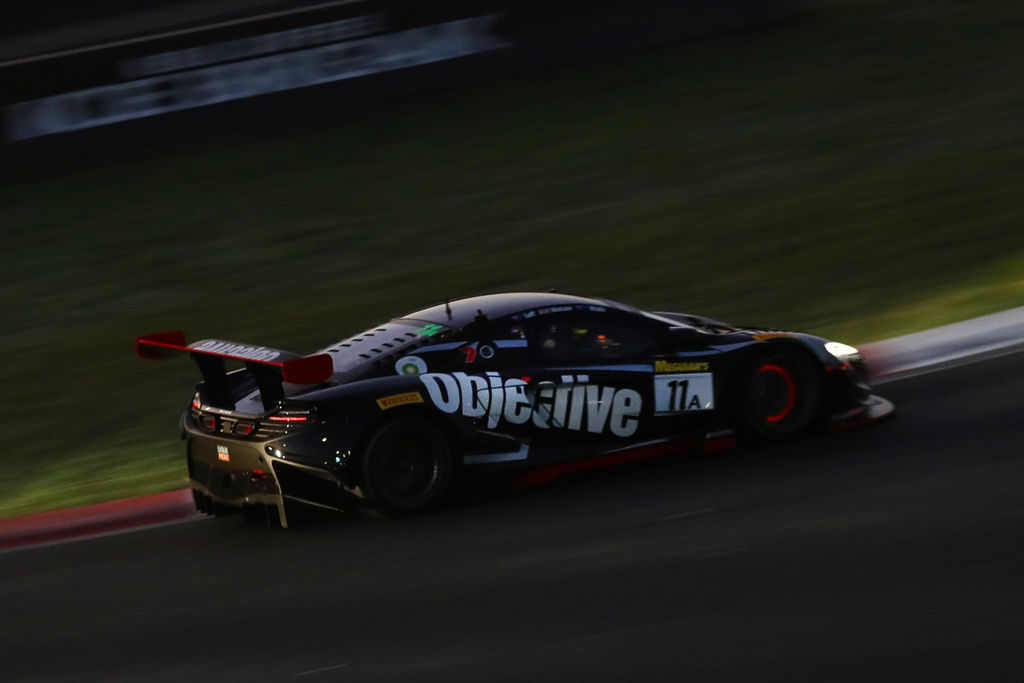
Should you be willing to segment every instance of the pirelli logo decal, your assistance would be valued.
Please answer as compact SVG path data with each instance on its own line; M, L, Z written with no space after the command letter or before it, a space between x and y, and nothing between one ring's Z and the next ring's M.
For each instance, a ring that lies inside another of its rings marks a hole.
M662 360L656 360L654 366L654 372L659 373L701 372L710 370L708 362L677 362Z
M418 392L408 392L384 397L377 399L376 402L381 410L386 410L404 405L415 404L419 404L424 402L422 395Z

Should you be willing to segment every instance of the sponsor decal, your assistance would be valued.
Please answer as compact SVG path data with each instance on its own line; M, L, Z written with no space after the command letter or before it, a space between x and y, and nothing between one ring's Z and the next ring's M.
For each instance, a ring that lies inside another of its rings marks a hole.
M493 358L495 351L494 347L488 344L481 344L478 342L474 342L459 349L465 356L465 363L473 363L476 359L478 355L485 360Z
M710 370L708 362L680 362L661 360L656 360L654 364L654 373L661 373L699 372Z
M407 356L398 360L395 365L396 373L400 375L409 375L422 374L427 371L427 366L424 360L417 356Z
M607 311L607 307L587 304L573 304L571 305L565 305L546 307L523 312L511 316L511 320L523 320L533 318L539 315L543 315L573 311L599 312L603 313Z
M443 326L438 324L428 323L416 331L416 333L424 337L431 337L439 333L443 328Z
M488 372L483 375L468 375L462 372L449 373L425 373L420 378L432 403L441 411L451 414L459 413L470 418L486 418L488 427L494 429L502 422L512 425L522 425L530 422L539 429L564 429L594 433L608 432L619 437L629 437L637 431L642 407L642 398L639 392L630 389L588 384L588 375L561 375L561 382L542 381L532 388L521 378L503 378L496 372Z
M711 373L691 373L687 374L671 374L654 376L655 402L655 414L669 414L714 409L713 381Z
M404 405L424 403L424 399L419 392L409 392L378 398L376 401L381 410L386 410Z
M211 339L192 344L189 348L199 351L220 355L232 356L244 359L258 361L272 361L280 356L281 352L263 347L253 346Z
M779 332L777 333L765 333L753 335L753 339L757 341L764 341L772 339L783 338L792 338L793 336L791 333Z
M218 445L217 450L218 460L225 462L230 462L230 455L227 446L222 445Z

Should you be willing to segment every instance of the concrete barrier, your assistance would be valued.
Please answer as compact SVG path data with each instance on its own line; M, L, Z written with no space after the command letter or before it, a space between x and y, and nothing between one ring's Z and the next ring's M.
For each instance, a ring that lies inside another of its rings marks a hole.
M441 3L418 0L353 0L231 22L217 22L0 63L0 108L3 140L12 161L44 161L55 155L109 150L143 142L270 121L278 121L359 101L551 67L608 54L761 25L787 17L804 4L801 0L573 0L555 3L538 0L468 0Z

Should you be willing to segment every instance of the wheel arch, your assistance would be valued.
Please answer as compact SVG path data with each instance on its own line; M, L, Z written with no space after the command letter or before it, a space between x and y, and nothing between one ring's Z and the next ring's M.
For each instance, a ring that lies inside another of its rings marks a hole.
M805 342L796 338L777 338L752 345L736 367L728 382L728 404L731 415L742 432L750 432L746 425L747 419L745 414L746 384L757 365L774 355L792 354L808 364L811 373L817 383L815 401L806 425L801 431L812 430L820 426L825 415L827 402L826 391L828 376L825 361Z
M368 422L354 441L352 445L353 454L361 458L374 435L386 424L402 418L414 417L423 419L439 430L451 448L453 456L453 469L456 473L462 469L462 456L465 446L465 441L460 431L449 417L438 411L422 405L409 405L382 411ZM361 469L355 473L358 480L362 483L363 474Z

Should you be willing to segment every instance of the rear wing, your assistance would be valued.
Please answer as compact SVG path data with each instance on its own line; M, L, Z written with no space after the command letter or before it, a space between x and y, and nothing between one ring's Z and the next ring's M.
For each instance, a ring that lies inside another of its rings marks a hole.
M256 380L264 408L268 410L285 397L283 382L298 384L315 384L327 380L333 373L333 358L328 354L301 356L287 351L215 339L206 339L186 344L184 331L171 330L136 337L135 346L137 356L147 359L163 359L179 353L188 353L197 364L205 382L207 401L212 405L228 409L233 408L235 401L227 374L225 359L241 361Z

